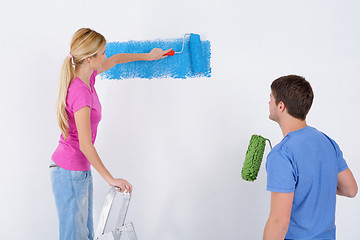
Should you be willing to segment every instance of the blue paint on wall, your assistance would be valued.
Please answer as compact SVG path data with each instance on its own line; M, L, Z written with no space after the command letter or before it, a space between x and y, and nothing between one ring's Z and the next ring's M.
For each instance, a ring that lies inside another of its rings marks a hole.
M157 61L139 61L117 65L111 69L101 74L103 76L108 79L147 78L145 79L162 78L179 78L181 79L197 77L211 77L210 58L211 56L210 41L201 41L201 49L196 52L199 58L202 58L204 65L203 72L199 73L194 73L192 68L190 44L189 43L189 38L186 38L183 52L179 54L176 54ZM173 39L147 41L110 42L106 44L106 54L108 58L115 54L120 53L148 53L154 48L161 48L165 50L171 48L176 52L180 52L183 44L183 38Z

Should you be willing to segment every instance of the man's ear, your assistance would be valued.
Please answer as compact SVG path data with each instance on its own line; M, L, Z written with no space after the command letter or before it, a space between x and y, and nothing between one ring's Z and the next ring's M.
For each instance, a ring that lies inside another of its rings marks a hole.
M284 112L286 108L285 104L283 103L285 102L280 101L278 104L278 110L279 108L280 112Z

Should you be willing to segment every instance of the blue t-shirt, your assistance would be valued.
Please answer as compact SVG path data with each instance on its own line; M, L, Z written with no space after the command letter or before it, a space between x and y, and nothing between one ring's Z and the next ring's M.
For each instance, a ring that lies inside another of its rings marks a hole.
M343 171L348 168L343 156L342 152L336 142L323 133L312 127L307 126L296 131L291 132L285 136L279 144L274 147L268 155L266 164L267 176L267 190L274 192L289 193L294 192L294 196L289 227L285 239L297 239L301 240L320 239L335 239L335 211L338 173Z

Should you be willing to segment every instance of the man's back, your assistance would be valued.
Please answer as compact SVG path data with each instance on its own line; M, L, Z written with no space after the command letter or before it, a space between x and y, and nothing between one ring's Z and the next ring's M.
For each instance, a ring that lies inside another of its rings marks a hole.
M267 160L266 167L268 175L267 190L274 192L290 193L294 191L294 196L289 227L285 239L335 239L335 213L337 182L338 173L348 168L347 165L337 144L331 139L314 128L308 126L306 127L289 133L284 138L269 154Z

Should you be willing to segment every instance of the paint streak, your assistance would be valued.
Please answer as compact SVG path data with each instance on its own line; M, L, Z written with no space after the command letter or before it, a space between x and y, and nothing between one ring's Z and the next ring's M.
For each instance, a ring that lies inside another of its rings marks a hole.
M198 73L194 73L192 67L191 51L190 49L189 38L186 38L183 52L179 54L176 54L157 61L140 61L116 65L116 66L101 74L104 78L111 79L120 79L118 80L133 78L144 78L148 79L159 78L179 78L181 79L199 77L211 77L210 58L211 56L210 41L201 41L201 49L196 51L197 57L203 61L204 65L202 72ZM106 54L108 58L115 54L120 53L149 53L153 48L172 49L177 52L181 51L183 42L183 38L176 39L172 39L148 41L110 42L106 44Z

